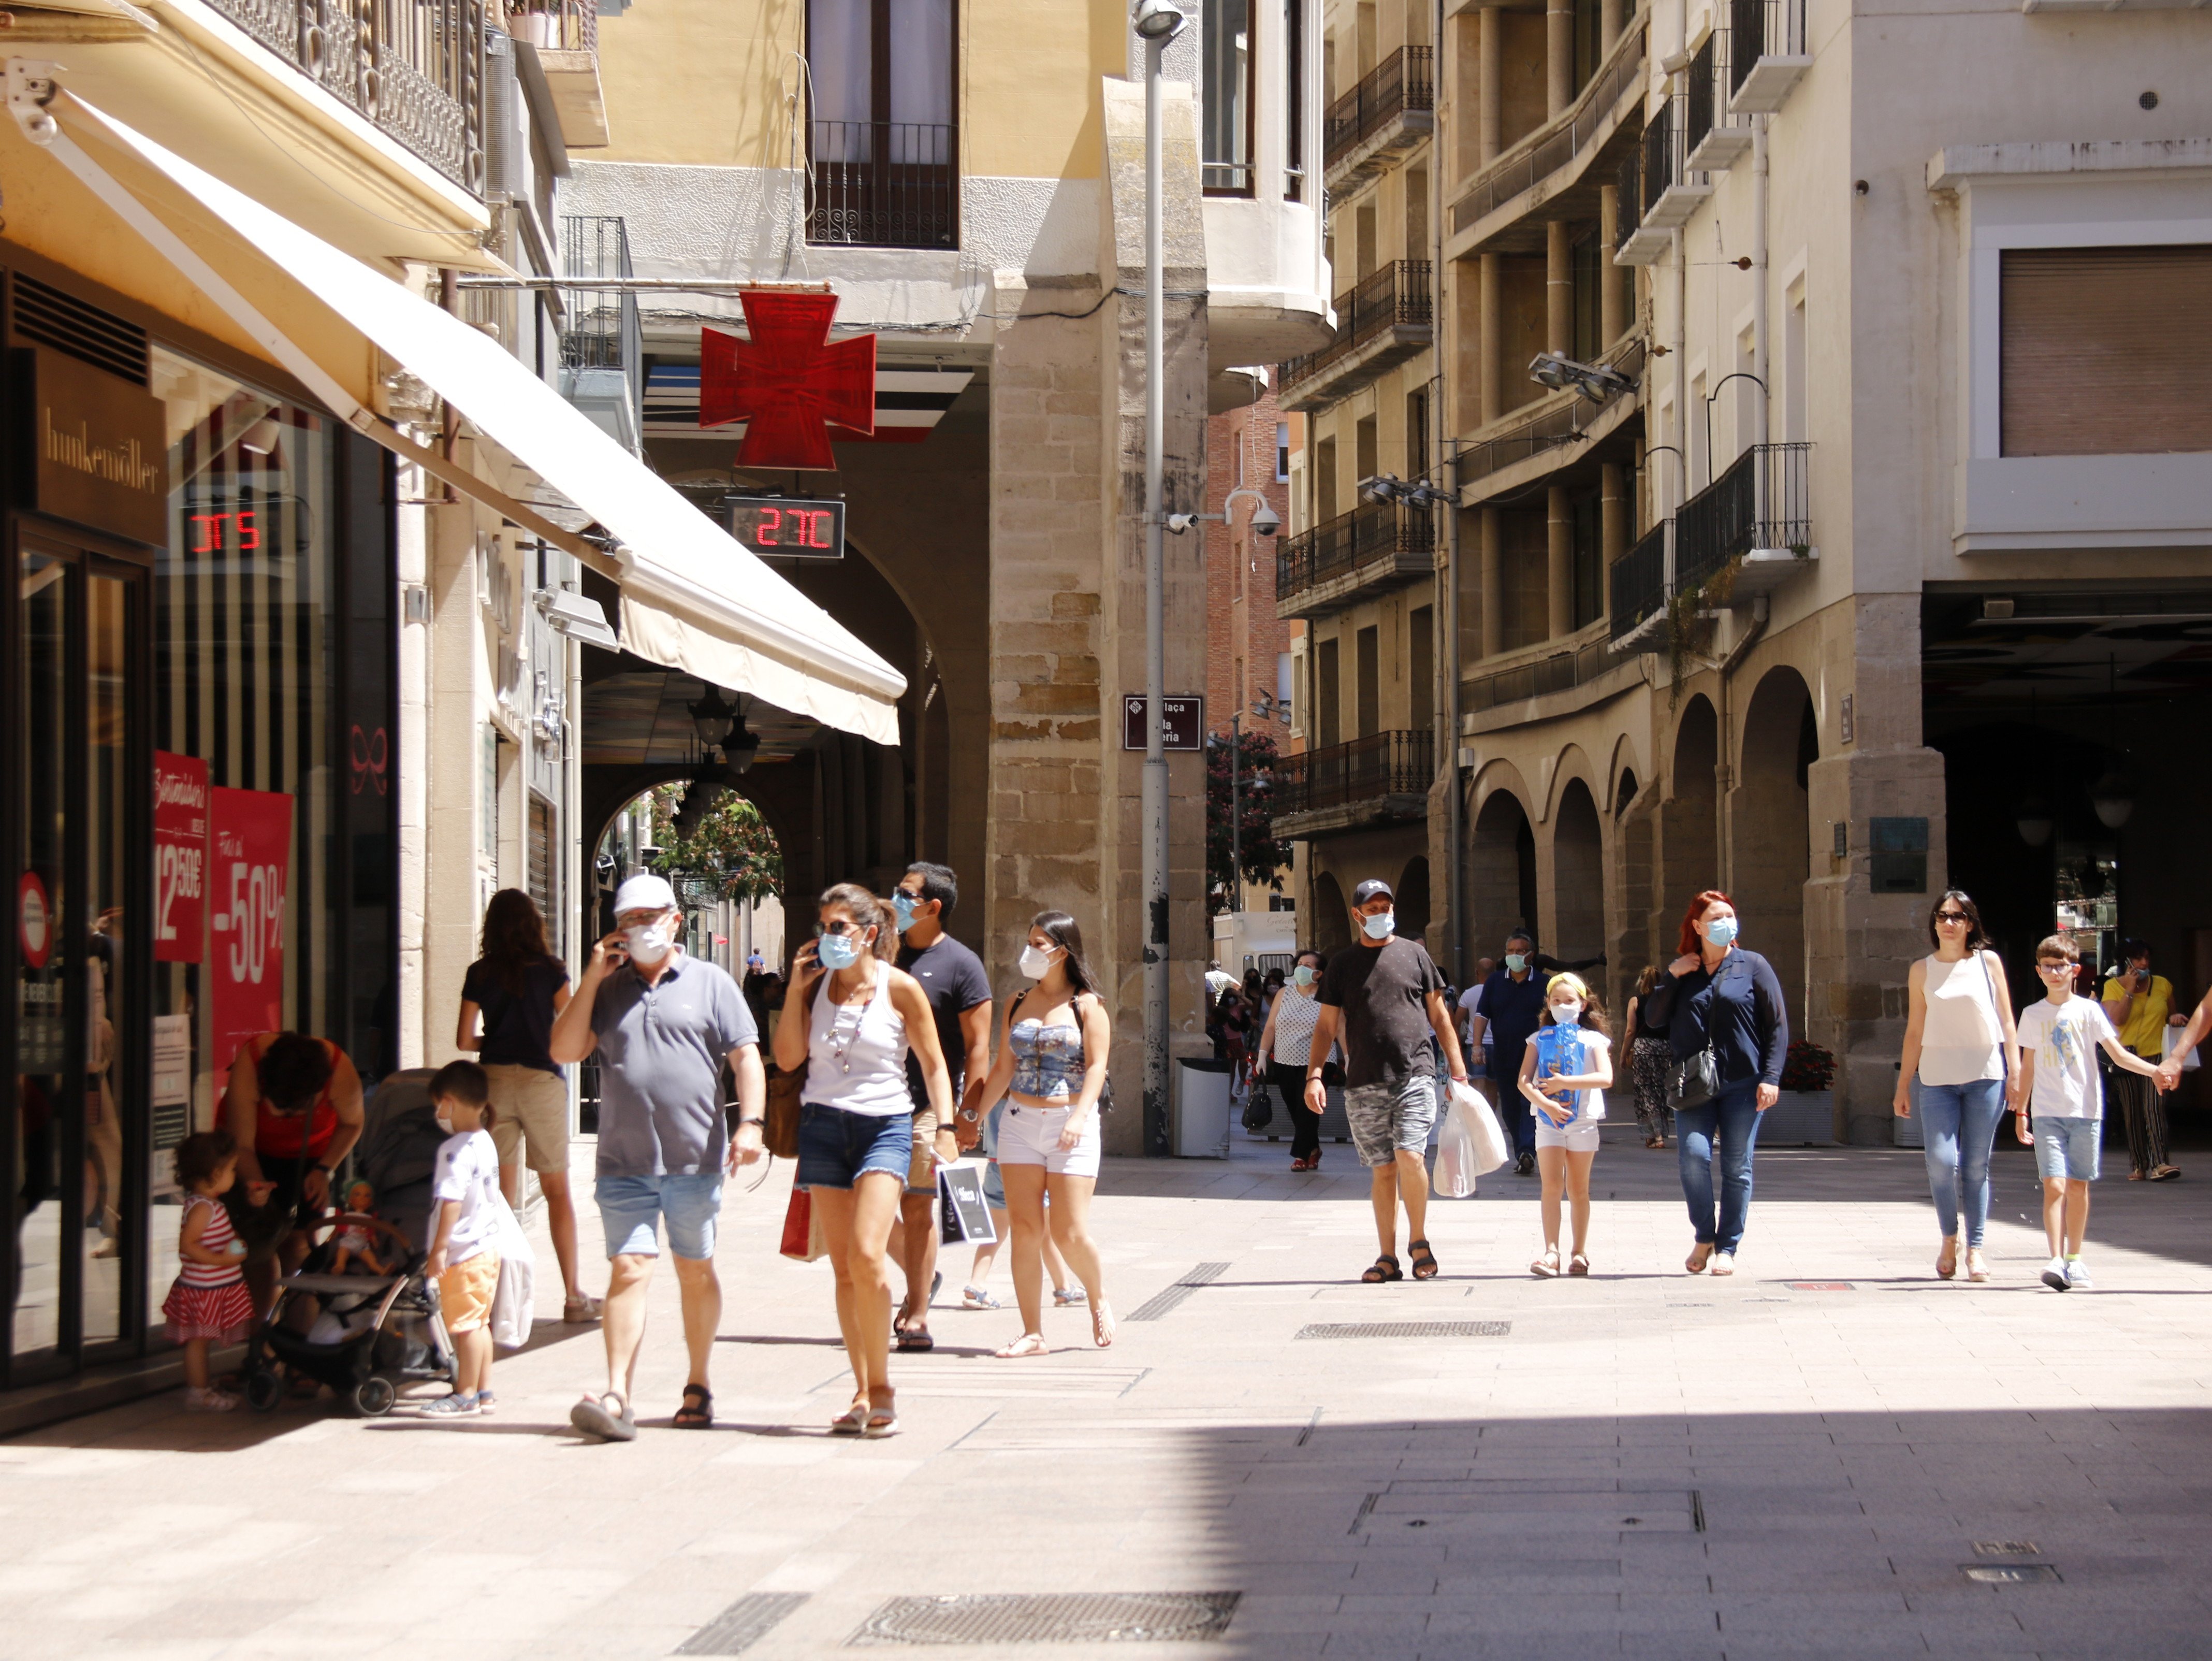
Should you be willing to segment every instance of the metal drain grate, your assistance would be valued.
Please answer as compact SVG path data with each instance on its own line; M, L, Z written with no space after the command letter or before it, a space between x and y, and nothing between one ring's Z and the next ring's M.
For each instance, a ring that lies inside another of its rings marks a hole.
M1383 1339L1445 1337L1491 1338L1510 1336L1511 1323L1504 1321L1409 1321L1392 1322L1308 1324L1294 1335L1298 1340Z
M1131 1594L975 1594L903 1597L890 1600L877 1609L848 1641L848 1645L1111 1642L1170 1642L1218 1639L1226 1631L1242 1594L1227 1592Z
M809 1600L809 1594L802 1592L755 1592L741 1597L677 1649L676 1654L729 1656L740 1654Z
M1176 1307L1196 1289L1216 1280L1228 1270L1231 1264L1225 1262L1200 1262L1174 1283L1139 1306L1125 1318L1131 1321L1152 1321L1159 1319Z
M2039 1548L2034 1542L2020 1541L1977 1541L1972 1546L1978 1556L2034 1556Z
M2055 1566L2039 1564L1975 1564L1960 1566L1960 1573L1970 1582L1995 1584L2056 1583L2062 1579Z

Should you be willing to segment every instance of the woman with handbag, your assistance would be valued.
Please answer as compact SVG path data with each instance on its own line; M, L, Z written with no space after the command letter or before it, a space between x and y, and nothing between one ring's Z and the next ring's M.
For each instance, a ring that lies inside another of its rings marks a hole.
M1990 1198L1990 1162L1996 1129L2003 1115L2006 1080L2020 1073L2019 1042L2002 961L1987 944L1976 906L1964 891L1950 888L1936 900L1927 926L1934 953L1913 964L1909 974L1909 1014L1893 1104L1897 1118L1911 1116L1913 1080L1917 1080L1926 1168L1943 1241L1935 1265L1937 1276L1950 1280L1958 1271L1960 1211L1964 1210L1966 1275L1977 1283L1990 1279L1981 1250Z
M1079 928L1065 912L1046 910L1034 918L1018 967L1033 985L1011 1001L1000 1056L973 1106L987 1115L1003 1096L1008 1102L998 1133L997 1160L1012 1226L1012 1269L1024 1330L1018 1339L995 1353L1001 1359L1028 1358L1049 1353L1041 1329L1046 1228L1088 1293L1095 1343L1103 1349L1113 1343L1116 1324L1105 1297L1099 1255L1088 1229L1088 1216L1103 1150L1099 1114L1112 1104L1107 1074L1111 1023L1084 956Z
M856 1385L851 1407L830 1424L831 1433L879 1438L896 1434L898 1423L887 1366L892 1311L886 1262L890 1233L911 1164L914 1108L906 1068L909 1048L917 1061L938 1123L952 1123L951 1087L928 1001L918 981L892 965L897 939L890 906L858 884L837 884L819 900L819 934L796 952L788 999L773 1043L778 1068L802 1075L796 1180L819 1216L835 1278L837 1315Z
M1732 1275L1753 1191L1753 1159L1759 1116L1778 1100L1780 1075L1789 1041L1786 1009L1778 980L1767 959L1735 945L1740 925L1731 901L1719 891L1704 891L1691 902L1681 924L1678 957L1669 964L1665 981L1651 993L1651 1019L1667 1021L1677 1067L1672 1092L1678 1137L1678 1167L1696 1241L1684 1267L1689 1272ZM1717 1218L1712 1169L1717 1157L1722 1165L1722 1193Z
M1322 1116L1309 1110L1304 1101L1304 1073L1310 1056L1312 1035L1320 1015L1319 987L1326 960L1324 954L1310 949L1297 954L1290 983L1277 995L1261 1034L1259 1052L1265 1063L1267 1081L1282 1096L1292 1127L1292 1169L1302 1172L1317 1169L1322 1155L1320 1132Z
M1624 1015L1624 1029L1629 1036L1629 1068L1633 1086L1637 1116L1648 1148L1664 1148L1673 1115L1668 1101L1674 1061L1668 1022L1652 1014L1652 995L1662 975L1657 964L1648 964L1641 970Z

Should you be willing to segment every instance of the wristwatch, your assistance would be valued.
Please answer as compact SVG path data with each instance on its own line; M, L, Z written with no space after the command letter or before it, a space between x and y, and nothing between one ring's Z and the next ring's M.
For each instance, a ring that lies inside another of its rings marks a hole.
M764 1126L766 1121L764 1117L741 1117L738 1122L739 1128L749 1126Z
M319 1161L313 1165L313 1169L322 1172L327 1176L334 1174L333 1168L328 1164Z
M976 1110L963 1108L957 1110L957 1116L962 1122L972 1123L979 1121L980 1112Z

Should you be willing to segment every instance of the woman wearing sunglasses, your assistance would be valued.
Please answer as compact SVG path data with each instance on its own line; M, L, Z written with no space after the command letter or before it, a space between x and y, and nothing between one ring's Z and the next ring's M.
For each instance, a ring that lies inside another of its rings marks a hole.
M890 963L897 944L890 908L864 887L841 883L820 896L817 938L800 946L793 959L791 989L774 1039L775 1060L785 1072L805 1068L797 1177L819 1213L834 1275L838 1319L856 1384L852 1406L830 1426L833 1433L879 1438L896 1433L898 1424L887 1366L892 1317L887 1262L889 1236L911 1163L914 1103L908 1092L907 1059L911 1047L938 1123L954 1123L950 1080L927 999L918 981Z
M1916 1079L1926 1167L1942 1242L1935 1266L1939 1278L1951 1279L1958 1273L1961 1209L1964 1214L1967 1279L1984 1282L1990 1275L1981 1250L1990 1198L1990 1162L1995 1133L2003 1111L2006 1080L2020 1073L2018 1037L2002 960L1987 945L1977 908L1966 893L1953 888L1940 895L1927 923L1934 952L1912 964L1909 977L1910 1007L1893 1106L1896 1117L1911 1117Z

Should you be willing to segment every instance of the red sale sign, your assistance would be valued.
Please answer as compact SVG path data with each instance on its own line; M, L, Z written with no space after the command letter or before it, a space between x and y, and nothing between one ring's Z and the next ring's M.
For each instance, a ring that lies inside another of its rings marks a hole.
M154 957L156 962L197 963L203 960L205 917L204 880L208 844L209 794L207 763L199 757L155 751L155 802L153 834L155 868Z
M207 875L213 894L209 933L212 1053L227 1075L228 1062L246 1037L283 1029L283 922L288 889L294 799L289 794L216 788L210 790L210 850Z

